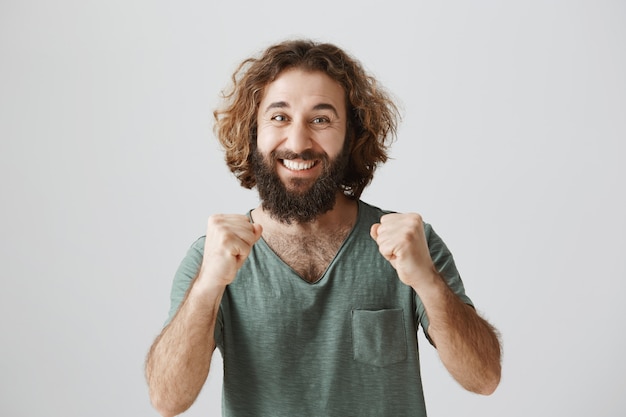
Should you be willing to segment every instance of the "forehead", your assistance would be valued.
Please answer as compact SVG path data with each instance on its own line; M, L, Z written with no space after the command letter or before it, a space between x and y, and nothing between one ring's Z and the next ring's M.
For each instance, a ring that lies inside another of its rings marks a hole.
M343 109L345 108L345 95L343 87L336 81L322 71L307 71L299 69L289 69L280 73L276 79L265 86L263 97L261 103L279 101L283 101L291 105L315 105L321 102L327 102Z

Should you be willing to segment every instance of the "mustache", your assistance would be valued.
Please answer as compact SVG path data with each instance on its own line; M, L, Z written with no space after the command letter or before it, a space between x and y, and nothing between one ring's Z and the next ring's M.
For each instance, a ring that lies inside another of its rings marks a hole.
M277 160L277 159L286 160L298 159L307 160L313 160L318 159L324 161L328 161L328 155L325 153L318 153L311 150L306 150L300 153L295 152L287 150L276 150L272 151L270 155L272 159Z

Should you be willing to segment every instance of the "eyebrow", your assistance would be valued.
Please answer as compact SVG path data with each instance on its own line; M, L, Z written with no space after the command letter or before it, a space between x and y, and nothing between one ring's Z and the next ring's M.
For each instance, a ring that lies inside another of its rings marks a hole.
M326 103L319 103L312 108L312 110L329 110L333 112L335 116L339 117L337 110L332 104ZM271 103L266 107L265 112L266 113L272 109L279 108L290 108L290 106L287 102L283 101L280 101Z

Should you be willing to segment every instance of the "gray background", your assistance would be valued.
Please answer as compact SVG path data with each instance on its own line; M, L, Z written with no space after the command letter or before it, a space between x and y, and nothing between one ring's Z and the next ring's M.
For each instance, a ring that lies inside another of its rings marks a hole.
M236 1L0 1L0 235L1 243L0 332L0 416L154 416L143 377L143 359L166 316L171 278L188 246L203 233L208 214L219 212L243 212L257 204L256 192L241 189L227 170L211 130L211 113L237 62L271 43L296 34L333 42L353 53L395 95L403 109L404 119L390 161L380 171L362 199L388 209L421 212L453 250L468 291L482 313L501 330L505 349L502 385L491 398L466 393L450 378L420 331L425 391L430 416L619 416L626 410L624 316L626 221L624 150L626 135L626 3L618 1L323 1L313 3ZM214 373L188 416L219 415L221 361L216 354Z

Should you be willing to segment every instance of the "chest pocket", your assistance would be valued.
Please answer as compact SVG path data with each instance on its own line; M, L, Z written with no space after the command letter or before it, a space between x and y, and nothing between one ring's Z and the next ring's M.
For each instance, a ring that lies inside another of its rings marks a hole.
M385 309L381 310L352 310L352 338L354 359L360 362L381 367L404 361L407 356L407 342L402 309Z

